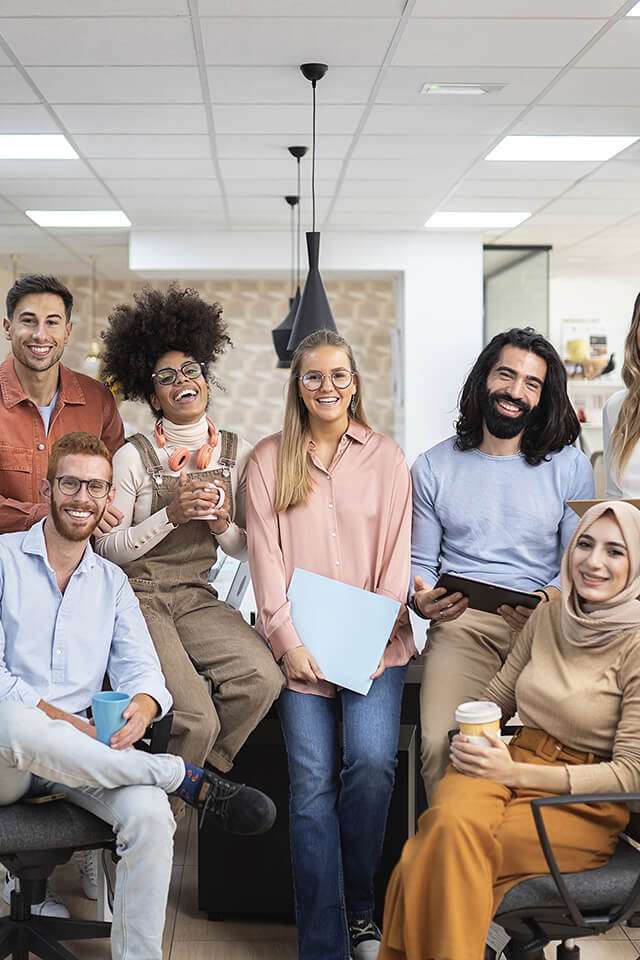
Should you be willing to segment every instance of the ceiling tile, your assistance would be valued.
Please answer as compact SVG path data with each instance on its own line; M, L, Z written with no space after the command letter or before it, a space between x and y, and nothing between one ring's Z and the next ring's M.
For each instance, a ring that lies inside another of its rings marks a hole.
M305 138L303 134L289 132L288 134L251 136L247 135L217 135L216 140L218 155L222 158L236 157L241 158L254 158L255 163L264 158L276 159L281 157L289 163L292 179L295 171L292 160L287 151L287 145L304 142ZM323 158L343 158L351 142L351 136L326 135L318 138L316 155L322 163Z
M11 197L28 194L34 197L74 197L79 196L90 197L107 197L108 193L96 178L78 179L54 179L44 176L40 179L13 179L3 178L0 184L0 192L5 196Z
M234 197L229 199L229 209L232 217L240 213L245 214L267 215L272 214L276 217L281 217L288 225L289 219L289 213L282 199L278 197ZM329 206L329 198L318 198L316 204L316 212L318 220L324 217ZM311 217L311 206L307 205L302 221L303 230L305 224Z
M287 60L296 64L321 60L330 51L332 64L361 66L380 65L398 22L394 19L368 19L364 30L362 20L346 18L338 21L324 17L314 18L312 30L306 18L269 18L255 17L250 20L239 18L209 18L202 20L206 64L259 65L282 65L284 42ZM298 71L297 82L303 89L306 85L310 99L310 85Z
M33 178L67 178L71 179L86 178L93 178L93 176L82 160L0 160L0 183L4 183L5 179Z
M393 65L419 65L428 63L430 67L472 64L497 68L504 65L531 67L564 66L600 28L604 21L596 20L492 20L470 19L462 23L458 20L417 20L411 21L398 46Z
M105 14L105 0L3 0L0 24L3 17L84 17L95 16L103 18ZM110 16L155 16L188 15L189 11L187 0L109 0L108 11Z
M337 214L362 212L371 213L407 213L415 215L417 210L421 211L428 206L437 204L440 198L425 194L423 195L417 194L413 197L381 197L372 191L369 196L349 197L341 192L334 209Z
M330 229L339 228L365 229L375 231L386 231L421 230L431 209L426 207L424 211L416 211L412 213L369 213L363 212L343 213L333 212L328 224ZM330 243L330 239L326 238L324 243Z
M440 191L444 183L452 186L468 165L467 159L463 157L453 162L450 153L441 158L441 165L436 171L433 161L428 164L423 156L416 156L396 158L360 158L356 157L350 160L347 172L349 177L355 180L380 180L387 177L393 180L410 179L433 185L433 192Z
M635 205L630 197L603 196L599 198L591 197L582 197L570 194L552 202L548 212L567 214L572 218L572 214L587 214L614 213L619 215L630 214L634 207L640 212L640 199Z
M193 67L39 67L30 69L30 74L51 104L97 103L200 103L202 99L201 88L197 69Z
M568 198L608 199L619 198L640 199L640 177L635 181L627 181L597 180L593 178L589 178L575 185L568 194Z
M298 66L265 66L211 66L207 68L212 102L217 103L270 103L303 104L308 107L311 101L309 84L301 82L301 75ZM376 78L377 69L369 67L336 66L332 65L324 78L318 95L319 105L338 104L357 104L366 102Z
M220 195L220 188L217 179L190 179L156 179L106 180L107 184L119 198L142 197L156 198L169 197L208 197Z
M61 133L59 128L44 106L37 104L4 105L0 104L0 134L32 134Z
M258 160L248 157L222 158L220 162L223 178L232 177L236 179L253 179L257 177L261 179L280 179L291 178L292 185L295 183L291 157L287 154L280 159L274 158L262 158ZM335 177L339 175L342 163L340 159L328 159L322 160L317 172L318 177Z
M0 66L0 103L34 103L38 101L38 98L16 67L10 66ZM0 32L1 30L1 20L0 22Z
M168 224L176 214L196 212L200 211L210 213L224 214L224 206L221 197L208 197L128 197L124 199L123 208L132 219L140 214L155 213L159 216L166 215Z
M534 6L530 0L482 0L481 4L476 0L417 0L412 15L416 17L492 17L517 18L545 17L554 18L560 16L564 18L610 17L620 8L620 0L564 0L560 3L556 0L538 0Z
M640 161L635 160L611 160L598 170L594 172L590 180L597 181L629 181L636 182L640 181Z
M127 180L145 178L149 179L156 178L166 179L203 178L215 177L215 173L212 161L206 158L194 159L144 158L146 159L97 159L93 163L98 175L106 179L123 179Z
M445 65L438 67L427 65L410 67L392 66L385 74L376 99L377 103L395 103L420 104L431 103L439 98L428 97L420 92L425 83L489 83L504 84L504 89L486 94L480 98L482 106L488 105L527 104L544 89L557 73L555 69L522 69L510 67L465 67ZM447 97L447 103L453 98Z
M78 105L56 105L56 113L69 131L74 134L206 134L207 130L204 108L199 105L122 104L115 105L105 104Z
M420 158L436 164L453 158L461 162L468 162L490 146L493 139L489 136L430 136L406 135L401 138L391 135L367 135L359 138L353 153L354 158L405 158L409 157Z
M18 212L11 210L4 210L0 209L0 226L4 228L16 225L28 224L29 222L28 218L22 212Z
M541 102L544 105L584 105L589 107L604 106L640 106L640 86L637 69L590 69L574 68L559 80Z
M47 197L36 194L30 194L26 193L14 195L11 199L21 210L38 209L47 210L51 209L60 210L96 210L119 209L119 205L107 194L99 199L94 196L85 196L65 197L53 196Z
M571 186L573 180L498 180L485 180L465 179L456 190L456 197L511 197L528 196L540 198L553 198Z
M256 180L225 178L225 191L229 197L260 197L264 196L277 197L284 203L284 196L296 191L295 171L293 169L289 178ZM332 197L335 190L337 179L320 179L316 178L316 197ZM302 183L303 208L308 203L310 194L310 178L304 177Z
M640 160L640 143L636 142L615 156L622 162L625 162L631 160ZM640 136L640 118L638 125L636 128L636 134Z
M225 228L226 220L223 214L212 212L205 210L191 211L175 212L168 218L166 214L156 211L148 211L132 214L131 220L134 228L159 228L198 227Z
M4 19L1 25L2 33L16 55L25 66L46 65L189 65L194 63L195 57L190 20L186 18L94 18L58 19L40 17L33 19Z
M384 200L396 198L401 202L406 198L424 197L434 195L434 189L429 183L427 179L401 179L361 180L355 179L351 176L347 176L341 187L340 198L367 198L374 197ZM352 168L350 164L349 173Z
M400 17L405 5L405 0L349 0L348 5L342 0L323 0L321 7L316 0L199 0L200 15L204 17L208 16L253 17L300 17L317 18L320 11L324 17L362 17L366 18L377 17Z
M210 145L208 136L200 135L187 135L177 136L172 134L162 135L83 135L75 136L75 138L82 155L89 159L118 158L136 159L141 158L210 158Z
M552 203L548 208L531 218L531 225L535 227L558 225L566 226L572 229L582 227L595 229L603 226L610 225L621 219L620 213L614 212L590 212L586 213L574 211L570 212L563 209L557 209L556 203Z
M635 107L549 106L533 107L525 118L509 132L518 135L583 135L587 136L610 135L640 135L640 111Z
M275 105L263 103L259 105L245 105L240 109L235 105L215 105L214 110L215 131L219 134L286 134L293 130L306 132L303 142L310 142L311 112L310 106ZM317 131L320 136L328 134L353 134L362 115L363 107L356 105L332 105L322 102L317 111Z
M518 106L486 106L478 104L471 105L449 104L400 105L380 104L373 107L364 129L364 134L392 134L403 135L435 134L498 134L517 117L523 108Z
M638 66L638 48L640 44L640 18L624 18L615 24L611 28L585 55L581 60L581 66L586 68L591 67L633 68Z

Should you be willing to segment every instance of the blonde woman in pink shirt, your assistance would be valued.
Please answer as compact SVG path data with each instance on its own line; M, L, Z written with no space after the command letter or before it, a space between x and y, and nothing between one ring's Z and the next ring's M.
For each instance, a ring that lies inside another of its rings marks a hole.
M373 960L377 955L381 936L373 920L373 883L381 852L396 763L402 692L407 663L416 651L404 606L367 696L336 688L324 679L317 662L301 642L293 624L286 590L296 566L406 603L410 569L411 486L409 472L402 452L393 440L372 430L364 413L361 382L350 345L335 333L324 329L304 339L292 360L282 432L260 441L254 451L247 472L247 526L249 554L259 618L258 628L287 676L287 686L278 703L288 756L290 783L290 825L300 960ZM342 700L342 752L339 748L337 697Z

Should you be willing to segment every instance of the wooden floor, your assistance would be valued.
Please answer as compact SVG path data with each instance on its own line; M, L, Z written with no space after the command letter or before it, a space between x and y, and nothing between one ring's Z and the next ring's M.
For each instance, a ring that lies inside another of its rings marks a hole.
M174 864L163 945L165 960L296 960L297 952L295 928L276 924L225 922L209 922L197 908L197 848L196 819L189 813L181 822L176 837ZM582 960L637 960L640 956L640 929L617 927L604 936L580 942ZM95 907L81 895L76 866L69 865L56 869L53 885L75 917L94 918ZM69 943L68 948L82 960L111 960L108 940L81 943ZM545 951L549 960L555 957L555 948L551 946Z

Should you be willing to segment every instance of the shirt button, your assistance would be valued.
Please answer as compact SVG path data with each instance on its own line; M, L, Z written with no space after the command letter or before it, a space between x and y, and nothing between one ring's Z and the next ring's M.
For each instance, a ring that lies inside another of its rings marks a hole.
M328 505L330 509L332 509L334 505L331 501Z
M338 559L336 562L337 567L338 566L340 565L340 561Z
M58 656L62 655L62 650L58 648L57 650L56 648L56 653Z
M44 443L40 443L37 445L37 449L41 451L45 450L46 446Z
M336 537L336 533L335 531L331 531L331 535L332 537Z

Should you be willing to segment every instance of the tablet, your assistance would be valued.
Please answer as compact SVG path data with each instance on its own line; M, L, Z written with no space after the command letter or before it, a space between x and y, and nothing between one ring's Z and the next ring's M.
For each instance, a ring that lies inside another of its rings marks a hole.
M608 502L607 500L593 499L586 499L582 500L572 500L568 501L569 506L571 507L578 516L582 517L590 507L601 503ZM640 509L640 499L623 499L622 502L629 503L635 507ZM613 500L617 498L609 498Z
M475 580L448 573L440 576L435 588L445 587L448 593L460 592L469 599L470 608L489 613L496 614L499 606L506 605L513 607L522 606L532 609L537 606L541 598L534 593L513 589L487 582Z

